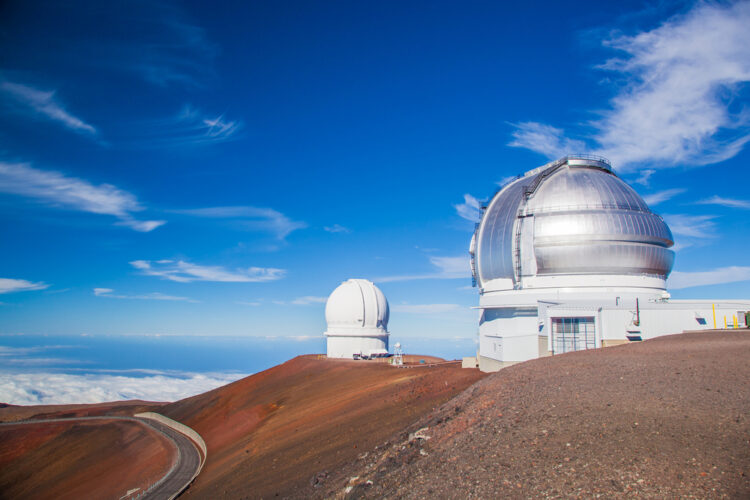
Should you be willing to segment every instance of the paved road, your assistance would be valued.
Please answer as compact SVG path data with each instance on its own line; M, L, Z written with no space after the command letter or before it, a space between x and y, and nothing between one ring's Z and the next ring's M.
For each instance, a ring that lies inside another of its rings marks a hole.
M0 423L0 426L6 426L26 424L38 424L84 420L124 420L138 423L152 428L164 435L173 443L177 451L176 461L170 471L156 483L156 487L140 498L152 500L170 499L181 493L190 482L200 467L201 456L197 448L189 438L179 432L156 421L132 417L100 416L96 417L87 417L27 420L14 422Z
M147 421L139 419L142 422L147 424L161 432L171 439L176 446L178 451L177 463L170 473L167 474L160 484L147 493L143 498L158 500L174 498L177 494L181 493L186 486L190 483L200 466L201 457L197 448L189 438L177 431L158 422L151 420Z

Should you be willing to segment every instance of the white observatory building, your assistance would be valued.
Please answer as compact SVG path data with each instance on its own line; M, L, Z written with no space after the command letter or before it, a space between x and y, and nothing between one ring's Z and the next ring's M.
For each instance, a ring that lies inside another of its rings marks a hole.
M371 282L364 279L349 279L337 287L330 295L326 304L325 315L327 323L327 356L331 358L343 358L383 356L387 356L389 335L387 329L389 317L389 305L382 291Z
M565 157L530 171L502 187L488 203L471 241L470 249L472 273L480 294L479 344L478 363L481 371L494 371L507 365L541 356L635 341L688 330L724 327L728 317L734 326L744 325L744 312L750 310L750 301L671 301L665 287L674 262L673 238L669 228L660 216L652 212L642 198L613 172L608 161L598 157L580 155Z

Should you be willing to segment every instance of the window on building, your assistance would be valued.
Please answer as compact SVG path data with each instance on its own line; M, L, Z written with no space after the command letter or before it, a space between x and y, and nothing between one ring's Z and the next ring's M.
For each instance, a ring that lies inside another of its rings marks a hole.
M553 341L552 343L554 355L567 352L596 348L595 325L594 317L552 317L551 321Z

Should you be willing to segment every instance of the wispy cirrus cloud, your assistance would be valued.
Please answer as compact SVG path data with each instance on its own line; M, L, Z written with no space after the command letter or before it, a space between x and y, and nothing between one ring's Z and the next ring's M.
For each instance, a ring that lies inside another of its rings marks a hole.
M388 276L377 278L373 281L384 283L389 282L410 281L428 279L458 279L462 278L467 279L471 276L469 256L447 257L432 256L428 259L434 268L433 272L421 274L400 275Z
M116 225L122 225L141 232L148 232L166 223L161 220L136 220L132 213L145 210L133 194L119 189L109 184L95 185L85 180L54 171L37 169L26 163L10 163L0 161L0 192L27 197L52 207L113 216L119 220Z
M233 221L233 226L241 230L269 232L278 240L284 240L291 232L308 227L307 223L300 221L295 221L278 211L270 208L249 206L225 206L223 207L213 207L173 210L169 212L185 215L205 218L224 219Z
M291 301L291 304L296 305L305 305L327 303L327 297L315 296L304 296L295 299Z
M229 119L223 114L212 114L206 113L190 105L186 105L176 114L168 117L143 121L130 125L130 130L123 139L123 144L136 149L157 149L197 146L214 144L236 139L243 126L242 121Z
M673 234L682 236L703 239L716 237L717 229L714 220L716 217L712 215L697 215L675 214L664 214L663 217Z
M286 273L285 269L254 267L231 270L218 266L203 266L180 260L161 260L157 261L138 260L130 262L131 266L138 270L145 275L158 277L177 282L187 283L197 281L224 282L266 282L282 279Z
M698 204L713 205L718 205L733 208L737 208L750 209L750 200L746 200L727 198L716 195L711 197L697 202Z
M394 305L390 308L395 312L414 314L424 314L428 315L446 313L469 310L469 308L461 306L457 304L447 303L439 303L435 304L400 304Z
M81 363L82 361L66 357L56 357L53 355L61 350L76 347L72 345L40 345L29 347L22 347L0 346L0 361L4 367L12 369L26 369L30 367L43 367L66 365Z
M86 2L66 2L56 8L60 16L76 17L78 30L61 40L55 52L65 54L77 66L92 67L99 71L106 70L134 77L149 84L164 88L173 87L202 88L216 80L214 62L221 48L208 37L205 29L199 25L175 2L135 0L122 5L110 3L93 11Z
M53 346L44 346L22 347L0 346L0 358L21 357L32 355L50 349L56 349L70 346L55 345Z
M687 13L671 18L657 28L630 36L625 35L615 36L603 41L604 45L623 54L602 63L599 68L620 78L622 82L608 109L600 113L599 118L585 125L591 138L586 149L608 157L621 169L630 170L648 165L651 169L682 165L704 165L719 162L735 156L750 140L750 114L737 98L740 87L750 81L750 52L746 50L750 43L750 2L724 4L700 2ZM581 150L581 141L569 139L561 129L535 122L517 124L510 145L531 149L552 158Z
M74 132L92 136L96 136L98 132L96 128L66 110L62 103L57 99L55 91L41 90L31 86L7 81L0 81L0 91L14 107L23 112L31 112L35 116L55 122Z
M333 233L350 233L351 231L350 229L339 224L335 224L331 226L326 226L323 228L326 232Z
M702 245L716 237L718 234L718 229L715 220L717 216L711 215L666 214L663 217L675 238L675 245L671 248L675 251L679 251L685 248L697 245Z
M244 305L249 306L258 307L262 305L262 302L258 301L236 301L235 303L240 305Z
M664 190L657 192L648 194L643 196L644 201L650 206L653 206L659 204L687 191L686 189L682 188L674 188L670 189Z
M301 305L322 304L326 303L328 298L319 296L304 296L291 300L287 301L281 300L277 300L271 301L277 305Z
M458 215L462 218L473 222L477 222L480 220L482 213L480 201L470 194L464 194L464 202L462 203L453 205Z
M176 296L168 295L157 292L155 292L144 294L130 294L132 295L115 294L113 289L107 288L93 288L94 296L116 299L150 300L169 301L182 301L194 303L199 302L188 297Z
M694 272L684 272L676 271L672 272L668 280L669 289L681 289L694 287L745 281L750 281L750 267L744 266L727 266L706 271Z
M639 172L639 176L632 182L648 187L650 184L650 180L652 176L657 172L653 169L644 169Z
M43 282L32 282L22 279L0 278L0 294L26 291L43 290L51 286Z
M523 122L521 123L511 124L515 129L512 133L513 140L509 144L510 146L528 149L539 153L551 159L557 158L567 154L584 152L589 149L583 141L569 139L565 136L565 132L561 129L548 125L536 122Z
M454 277L463 277L470 276L470 265L468 256L446 257L430 257L430 263L437 267L443 275Z

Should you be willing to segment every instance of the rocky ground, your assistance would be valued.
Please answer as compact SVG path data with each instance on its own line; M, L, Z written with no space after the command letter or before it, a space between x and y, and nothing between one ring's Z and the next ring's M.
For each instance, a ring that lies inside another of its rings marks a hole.
M314 494L320 498L595 498L645 497L652 498L750 498L750 332L746 331L688 333L640 343L544 358L509 367L480 381L438 409L329 477Z

